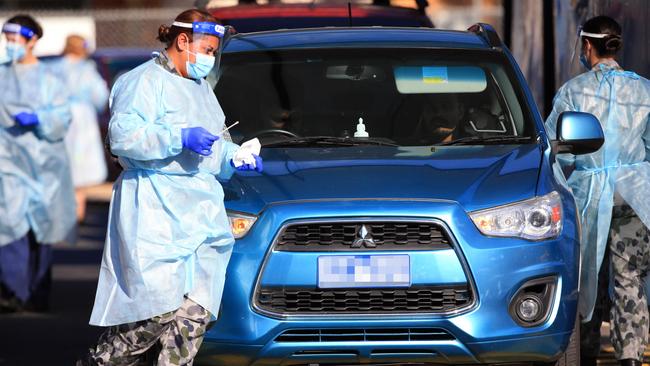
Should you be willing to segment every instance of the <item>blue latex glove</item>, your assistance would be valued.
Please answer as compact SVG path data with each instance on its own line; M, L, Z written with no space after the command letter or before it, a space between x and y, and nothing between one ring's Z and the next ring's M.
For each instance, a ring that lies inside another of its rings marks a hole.
M212 154L211 148L215 141L219 140L218 136L213 135L202 127L193 127L191 128L183 128L181 131L183 148L186 148L199 154L205 156Z
M234 163L231 159L230 163L234 168L239 171L256 171L261 173L263 170L263 161L261 157L257 155L253 154L252 154L255 160L255 165L249 164L244 164L238 167L235 167Z
M34 113L22 112L14 116L14 119L19 125L27 127L28 126L34 126L40 123L37 115Z

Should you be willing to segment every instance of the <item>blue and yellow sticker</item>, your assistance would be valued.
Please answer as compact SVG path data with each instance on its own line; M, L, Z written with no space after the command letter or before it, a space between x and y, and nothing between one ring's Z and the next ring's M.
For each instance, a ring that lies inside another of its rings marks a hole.
M449 79L448 78L448 67L444 67L422 66L422 78L424 83L431 84L439 84L448 83Z

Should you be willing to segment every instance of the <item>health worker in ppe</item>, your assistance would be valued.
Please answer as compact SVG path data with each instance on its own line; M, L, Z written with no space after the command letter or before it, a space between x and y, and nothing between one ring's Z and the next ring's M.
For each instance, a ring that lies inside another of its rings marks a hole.
M593 154L558 156L560 164L574 167L568 181L576 200L581 219L582 230L581 253L582 260L579 311L585 323L581 329L582 365L595 365L599 349L600 327L603 315L601 311L594 311L598 290L598 274L603 261L608 261L610 268L609 292L611 301L610 316L610 336L616 358L624 365L641 365L644 350L648 342L648 305L643 280L650 267L650 199L650 164L647 159L650 148L650 82L632 72L623 70L615 60L615 56L622 46L621 27L611 17L599 16L586 21L580 32L582 62L588 71L569 81L560 88L554 100L553 110L546 122L549 137L555 138L558 115L565 111L590 112L600 120L606 137L603 147ZM606 248L611 254L606 258Z
M225 115L205 78L212 68L224 29L211 14L198 10L187 10L179 15L170 26L160 26L159 38L167 47L152 59L120 77L112 89L109 101L111 116L109 127L109 147L124 169L114 186L109 216L109 225L94 306L89 324L109 327L100 338L98 344L76 365L135 365L142 354L154 344L159 343L158 365L191 365L202 341L207 324L218 315L228 263L234 240L224 206L224 194L218 179L229 179L236 169L262 171L262 159L252 153L233 163L233 156L242 155L239 146L218 135L224 128Z
M6 50L11 61L0 66L0 156L0 311L13 312L23 310L47 311L51 276L52 244L69 239L74 235L75 217L75 204L68 159L65 153L63 140L71 118L65 84L52 74L33 54L34 47L43 34L41 26L29 15L18 15L9 19L1 28L6 41Z
M70 162L77 205L77 221L83 221L85 214L87 190L105 181L108 173L102 140L99 128L98 117L106 108L109 93L106 83L97 70L95 63L87 58L89 53L87 42L84 38L78 35L71 35L66 38L66 43L62 57L50 63L52 70L64 80L70 96L70 107L72 115L72 120L65 139L65 144Z

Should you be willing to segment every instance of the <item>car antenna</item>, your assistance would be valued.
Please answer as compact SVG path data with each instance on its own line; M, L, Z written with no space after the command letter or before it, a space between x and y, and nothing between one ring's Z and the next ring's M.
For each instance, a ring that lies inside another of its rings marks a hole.
M351 3L352 2L348 1L348 13L349 27L352 27L352 16Z

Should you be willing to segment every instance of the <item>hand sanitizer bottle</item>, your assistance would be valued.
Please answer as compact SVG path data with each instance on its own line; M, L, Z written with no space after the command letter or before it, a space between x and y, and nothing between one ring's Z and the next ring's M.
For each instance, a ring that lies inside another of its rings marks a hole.
M366 133L366 128L364 123L363 122L363 118L359 118L359 121L356 127L357 128L355 134L354 132L354 137L356 138L360 137L362 138L366 137L365 138L369 137L369 135L367 131Z

